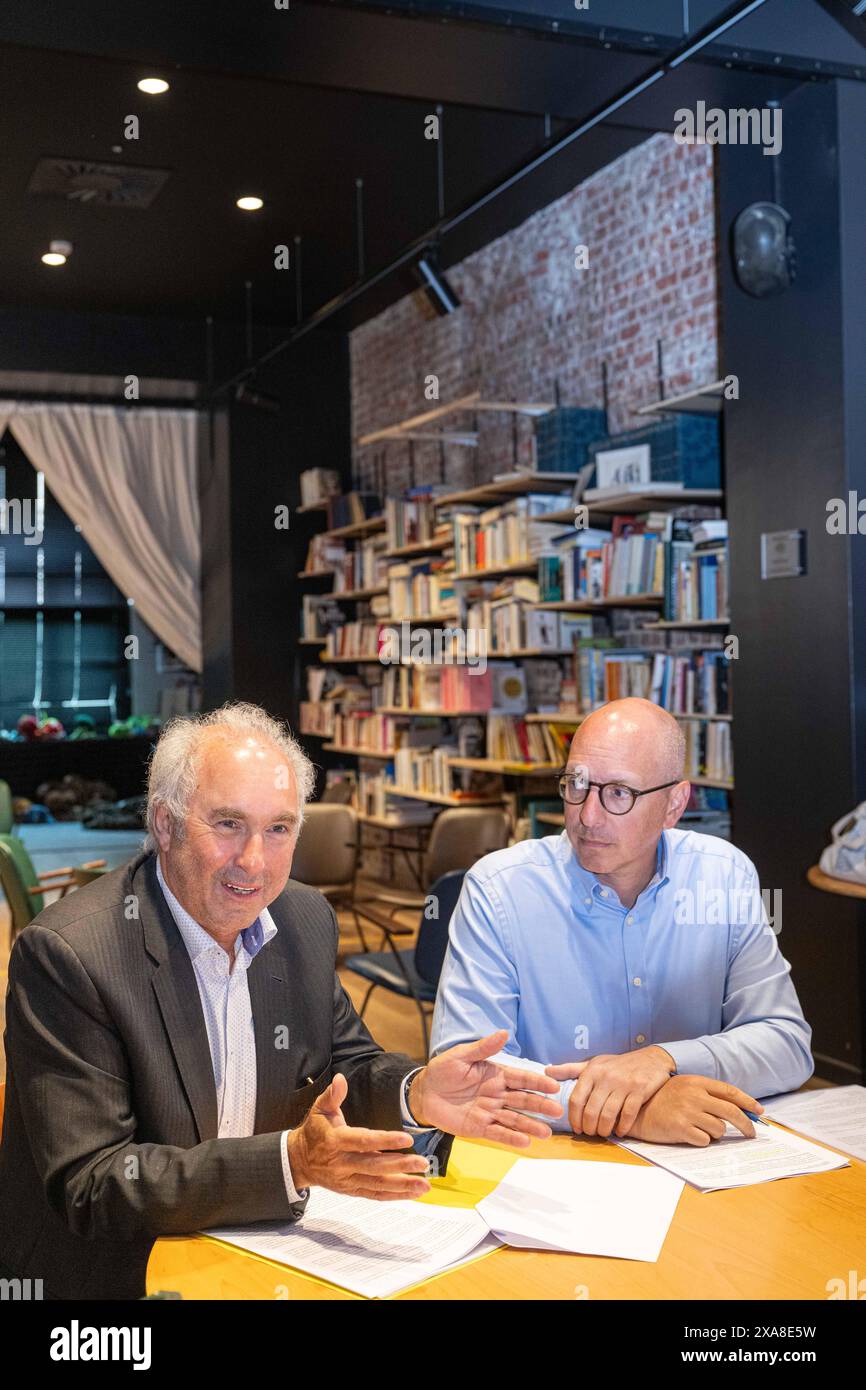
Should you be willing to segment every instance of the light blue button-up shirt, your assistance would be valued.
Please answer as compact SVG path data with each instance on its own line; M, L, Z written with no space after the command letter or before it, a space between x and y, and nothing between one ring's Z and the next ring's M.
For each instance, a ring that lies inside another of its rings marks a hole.
M674 829L662 833L654 876L630 909L623 906L614 890L581 867L566 833L527 841L482 857L467 874L451 924L432 1028L431 1053L504 1029L510 1034L503 1056L548 1064L584 1060L601 1053L620 1054L656 1043L672 1055L678 1070L731 1082L758 1098L799 1088L812 1073L811 1034L766 913L755 867L744 854L720 838ZM568 1099L576 1082L568 1080L559 1089L564 1115L552 1128L568 1130Z

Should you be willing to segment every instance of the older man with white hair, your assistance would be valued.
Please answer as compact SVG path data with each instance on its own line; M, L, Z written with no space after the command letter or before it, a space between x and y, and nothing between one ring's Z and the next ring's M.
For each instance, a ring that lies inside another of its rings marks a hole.
M726 840L676 828L689 799L682 729L671 715L648 700L629 698L609 703L586 718L577 730L557 784L564 803L565 828L561 835L526 841L484 857L469 871L453 918L431 1034L433 1054L497 1028L510 1034L502 1061L532 1061L561 1083L562 1125L578 1133L707 1145L730 1125L754 1138L750 1115L762 1110L757 1097L797 1089L813 1072L808 1026L766 914L755 866Z
M254 705L235 704L208 715L174 721L164 731L150 764L146 850L129 864L46 909L19 935L10 957L6 1039L8 1086L0 1159L0 1277L41 1279L46 1297L100 1299L142 1296L149 1253L156 1237L269 1219L300 1220L312 1185L386 1201L414 1197L428 1191L428 1161L414 1146L439 1144L440 1164L447 1159L448 1135L480 1137L520 1146L551 1132L544 1118L561 1114L555 1080L489 1062L507 1041L501 1032L446 1052L424 1067L379 1049L358 1017L335 972L338 930L332 909L318 891L289 880L293 853L314 779L313 767L287 730Z

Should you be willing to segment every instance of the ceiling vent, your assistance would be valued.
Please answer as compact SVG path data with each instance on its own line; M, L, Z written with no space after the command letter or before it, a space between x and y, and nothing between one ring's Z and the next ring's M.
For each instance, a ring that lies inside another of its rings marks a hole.
M149 207L169 176L170 171L64 157L44 157L38 162L28 185L28 192L82 204L144 209Z

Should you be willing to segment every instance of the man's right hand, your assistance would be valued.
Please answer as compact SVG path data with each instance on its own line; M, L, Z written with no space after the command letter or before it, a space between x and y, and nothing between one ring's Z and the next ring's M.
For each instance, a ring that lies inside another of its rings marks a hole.
M347 1094L347 1080L338 1072L327 1089L317 1098L301 1125L287 1135L287 1144L293 1182L298 1190L313 1186L320 1186L343 1193L385 1201L417 1198L430 1190L430 1184L422 1175L428 1172L428 1160L412 1151L413 1137L404 1131L381 1131L347 1126L341 1108Z
M727 1121L749 1139L755 1137L754 1125L743 1112L747 1109L759 1114L764 1109L757 1100L731 1084L698 1075L678 1075L667 1081L641 1108L636 1119L627 1130L627 1137L661 1143L686 1143L706 1148L712 1140L723 1137ZM619 1137L626 1137L617 1125L615 1133Z

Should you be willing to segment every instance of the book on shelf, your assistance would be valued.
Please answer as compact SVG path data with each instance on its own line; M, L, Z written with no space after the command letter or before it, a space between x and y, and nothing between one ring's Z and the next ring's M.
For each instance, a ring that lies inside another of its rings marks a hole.
M729 662L724 652L717 650L706 650L678 656L668 653L656 653L652 660L649 698L674 714L726 715L730 713L729 694Z
M381 623L364 620L357 620L344 623L328 633L323 655L330 658L378 661L380 657L381 635Z
M426 557L388 565L387 574L389 615L397 621L419 615L424 617L441 616L444 620L455 613L457 605L452 562L442 558Z
M377 494L365 492L351 491L345 494L330 497L328 501L328 529L336 529L357 524L376 516L381 512L381 499Z
M491 679L491 708L497 712L506 713L521 713L527 711L527 688L525 671L522 666L512 662L498 662L487 669Z
M443 528L437 515L436 498L448 489L443 485L412 489L401 497L386 497L385 510L387 545L392 550L432 540ZM449 530L446 524L443 530Z
M323 534L317 534L311 538L308 547L304 573L322 573L335 572L343 566L347 551L344 543Z
M714 781L731 782L733 778L732 736L731 723L724 721L706 721L685 719L681 724L686 740L686 777L703 777Z
M302 599L302 625L301 636L306 639L315 639L326 638L330 632L343 624L345 615L339 605L328 595L317 595L303 594Z
M320 736L329 738L333 736L335 713L335 705L329 702L300 701L299 706L299 733Z
M311 507L326 501L331 497L339 493L340 487L340 477L337 471L320 468L313 468L301 471L300 484L301 505L305 507Z
M578 708L583 716L612 699L634 696L650 699L675 715L720 715L730 713L729 662L722 651L694 651L681 655L659 652L653 655L619 647L620 638L593 638L579 641L575 662Z
M536 559L561 531L561 524L544 522L545 514L559 509L562 500L553 495L528 494L485 509L467 508L456 511L453 520L455 565L457 574L530 562Z
M721 519L707 519L696 523L683 520L673 521L671 540L666 545L666 557L664 618L670 621L712 621L726 619L728 611L728 571L727 522Z
M383 537L377 536L373 538L361 541L346 549L341 563L334 570L334 593L362 590L383 585L387 582L388 562L385 556L386 543Z

